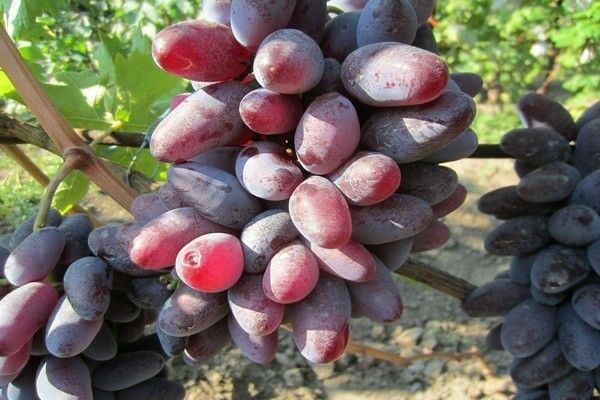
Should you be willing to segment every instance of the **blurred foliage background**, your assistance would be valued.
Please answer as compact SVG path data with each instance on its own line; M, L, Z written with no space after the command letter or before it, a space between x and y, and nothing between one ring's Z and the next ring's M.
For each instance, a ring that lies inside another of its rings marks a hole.
M154 65L150 53L151 38L161 29L175 22L201 17L202 0L0 0L3 23L33 71L74 128L107 130L118 123L123 131L144 132L166 108L171 98L179 92L191 90L189 83L165 73ZM452 72L475 72L483 77L484 89L475 99L478 105L478 115L473 126L482 143L497 143L504 132L521 126L514 106L520 96L531 91L547 94L559 101L577 118L585 108L600 99L600 1L588 0L438 0L431 20L440 51ZM37 204L42 190L19 171L10 168L12 162L0 152L0 213L16 221L23 218L28 203ZM21 120L34 122L4 73L0 69L0 110L18 116ZM129 149L102 146L100 155L127 166L136 151ZM162 179L165 169L144 152L136 165L137 169L158 179ZM60 158L32 149L31 154L50 176L60 162Z

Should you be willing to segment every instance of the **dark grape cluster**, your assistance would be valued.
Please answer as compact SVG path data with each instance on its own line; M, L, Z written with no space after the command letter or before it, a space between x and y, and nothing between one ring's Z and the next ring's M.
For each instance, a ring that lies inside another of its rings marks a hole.
M473 316L504 316L504 321L489 331L487 342L491 348L508 352L514 359L510 367L510 374L518 389L515 399L590 399L600 382L600 102L591 106L575 121L567 110L558 102L545 95L530 93L521 97L517 105L519 114L525 127L509 131L502 137L500 148L515 160L515 169L519 179L519 184L496 189L483 195L478 202L478 210L504 221L485 236L484 247L489 254L512 257L508 270L472 292L463 302L464 311Z
M181 384L167 379L168 371L165 362L168 358L157 340L145 335L144 328L156 320L157 312L149 307L148 301L163 289L163 302L171 293L159 282L142 281L120 272L102 258L96 256L88 244L88 238L93 238L94 227L89 217L83 214L63 215L51 208L44 228L34 229L35 215L23 223L13 233L3 236L0 245L0 265L3 279L0 302L0 383L3 399L93 399L115 398L122 399L161 398L147 393L164 393L170 399L183 399L185 391Z
M467 192L452 169L438 164L469 156L477 146L477 136L469 127L477 112L472 98L483 86L476 74L450 72L438 52L428 21L434 1L366 1L356 10L329 17L325 0L247 1L203 1L205 19L179 22L159 32L153 42L153 57L160 67L191 82L195 92L175 97L169 114L155 127L150 142L150 153L158 160L170 164L166 181L156 192L139 195L131 206L133 221L74 232L62 228L72 216L52 224L35 232L13 233L10 242L22 238L28 245L8 247L4 275L10 284L0 306L0 357L14 368L0 371L0 379L10 400L16 388L26 387L44 399L88 398L147 399L177 399L183 396L180 386L164 379L166 359L180 357L191 366L203 364L233 342L252 362L269 363L277 352L280 327L289 330L300 353L313 363L336 361L347 348L352 317L364 317L383 324L399 320L403 301L390 271L400 268L410 254L443 246L451 233L441 219L461 205ZM69 261L62 260L70 243L78 243Z

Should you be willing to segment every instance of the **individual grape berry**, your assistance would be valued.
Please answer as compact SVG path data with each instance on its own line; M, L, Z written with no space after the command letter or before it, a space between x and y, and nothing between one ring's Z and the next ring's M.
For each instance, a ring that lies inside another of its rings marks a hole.
M349 158L353 155L357 148L360 140L360 126L357 113L355 108L349 99L337 93L329 93L318 97L311 102L304 113L296 129L294 137L294 143L296 155L303 168L314 175L325 175L331 173L338 168Z
M379 107L404 106L423 104L431 101L440 96L448 84L449 76L448 68L443 60L439 56L424 50L406 44L389 42L368 44L358 48L346 57L342 64L341 77L345 88L353 97L366 104ZM407 70L413 71L406 75ZM359 33L357 28L357 37Z
M283 29L288 23L293 13L296 2L295 0L286 0L278 2L273 2L262 0L231 0L230 22L231 28L236 40L247 49L252 52L256 52L263 41L273 32Z
M299 94L307 91L317 85L323 75L324 65L324 57L317 43L305 33L295 29L281 29L271 33L260 43L254 59L253 70L256 79L263 88L282 94ZM282 1L281 3L291 3L291 1Z
M229 27L214 22L198 20L190 20L176 23L167 27L158 33L153 40L152 47L152 55L157 65L171 73L187 79L211 82L228 80L237 77L246 69L249 64L250 53L237 42L232 31Z
M285 246L273 256L263 276L263 290L267 297L276 302L283 304L287 304L296 302L306 297L314 288L319 278L319 269L317 261L308 247L298 240L294 240Z
M193 240L184 246L178 253L175 265L178 276L189 286L201 292L212 293L225 291L234 285L242 274L244 266L244 260L241 243L237 237L227 233L207 233Z
M348 242L352 233L352 219L348 205L342 194L332 182L323 177L313 175L301 183L292 194L289 201L289 213L292 221L300 233L311 242L321 247L328 248L338 248Z
M357 28L357 45L360 47L370 44L382 42L398 42L407 44L411 44L415 38L418 25L417 16L415 10L409 0L403 0L392 2L381 0L371 0L367 2L360 15Z
M263 336L268 335L277 330L283 319L284 315L284 305L270 299L265 293L263 289L263 276L260 274L243 274L236 284L227 291L228 301L232 316L234 317L241 328L251 334L258 336Z

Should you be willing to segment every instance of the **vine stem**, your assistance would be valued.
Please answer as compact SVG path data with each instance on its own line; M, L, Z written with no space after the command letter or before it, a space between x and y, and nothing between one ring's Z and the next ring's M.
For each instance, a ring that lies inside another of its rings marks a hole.
M80 166L81 170L102 189L124 208L129 211L131 204L137 193L116 176L100 158L96 156L87 144L78 136L52 102L23 59L3 25L0 22L0 66L6 74L24 101L58 148L63 157L71 150L77 150L87 156Z
M34 224L34 230L38 230L46 226L48 213L50 209L54 196L60 184L70 172L81 166L83 160L76 153L71 151L66 154L63 162L59 167L44 190L44 193L39 204L39 209Z

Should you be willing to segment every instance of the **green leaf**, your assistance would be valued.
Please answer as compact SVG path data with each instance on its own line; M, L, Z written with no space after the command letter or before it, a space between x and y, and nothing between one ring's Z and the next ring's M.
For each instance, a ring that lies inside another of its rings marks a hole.
M162 163L153 158L148 149L144 149L139 155L134 164L134 169L158 181L162 181L166 180L166 172L170 164ZM101 146L97 153L101 156L108 159L126 168L128 168L138 149L132 148L113 146Z
M135 50L126 58L118 53L115 60L116 84L117 88L116 99L117 106L113 113L119 119L125 121L124 130L128 130L125 126L144 126L141 132L154 121L163 112L171 98L176 94L184 90L186 82L182 79L167 73L157 66L150 55Z
M64 0L2 0L2 6L5 16L6 29L10 36L14 38L19 38L25 32L32 29L36 22L36 19L45 12L53 16L58 16L61 10L65 8L65 4Z
M53 199L52 206L63 214L68 211L87 194L90 186L90 182L86 175L76 170L70 172L67 176L61 183L58 188Z
M0 70L0 97L4 97L13 99L20 102L22 101L17 93L15 88L4 71Z
M57 82L42 84L54 103L68 121L72 127L83 129L95 129L104 130L108 129L113 122L111 116L106 113L104 109L104 97L106 90L106 76L98 76L92 71L86 71L82 72L64 72L56 75Z

